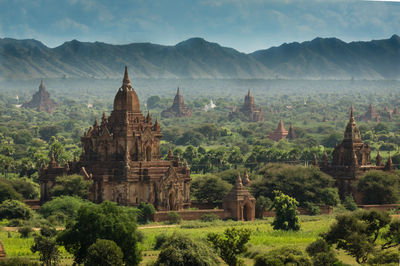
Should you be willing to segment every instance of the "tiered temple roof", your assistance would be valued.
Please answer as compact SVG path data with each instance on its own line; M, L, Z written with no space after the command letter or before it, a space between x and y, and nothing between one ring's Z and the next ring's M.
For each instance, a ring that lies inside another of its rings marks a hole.
M183 96L181 94L180 89L178 86L177 91L177 92L172 105L171 107L163 111L161 114L164 117L185 117L183 116L191 117L192 114L190 108L185 105L184 102Z
M278 141L282 139L286 139L286 138L288 135L288 131L286 130L285 129L284 125L282 121L282 119L279 120L278 126L276 130L268 134L267 137L268 138L274 141Z
M30 101L23 104L22 107L27 108L35 109L38 111L44 111L49 113L53 113L55 111L56 107L56 103L50 98L50 94L47 91L44 84L43 79L39 87L39 91L35 93Z

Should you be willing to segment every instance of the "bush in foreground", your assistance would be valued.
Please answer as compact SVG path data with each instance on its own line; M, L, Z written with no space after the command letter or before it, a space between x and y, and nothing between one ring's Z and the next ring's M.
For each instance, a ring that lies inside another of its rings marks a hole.
M138 235L136 221L136 217L130 212L126 211L126 207L119 207L115 203L106 201L98 205L83 205L78 211L74 222L67 224L66 229L58 235L57 240L62 245L71 253L75 256L75 263L82 263L87 256L87 251L90 246L97 241L98 237L114 241L121 249L124 255L123 260L128 265L138 265L141 259L141 255L138 245Z
M297 231L300 229L300 225L298 216L299 212L297 210L298 203L295 199L290 197L291 196L286 195L279 191L276 191L274 200L270 208L275 208L275 217L273 223L272 223L274 230L290 230Z
M123 255L122 251L114 241L102 239L97 239L95 243L91 245L88 249L87 254L85 261L85 265L90 266L123 266Z
M215 265L219 265L218 259L214 252L207 244L200 241L195 241L186 236L175 233L172 236L168 237L162 246L162 248L157 260L155 263L156 266L166 265L175 266L198 265L208 266Z
M246 243L250 240L251 231L247 229L238 229L234 228L227 228L222 235L214 233L210 233L207 235L207 239L218 253L223 260L229 265L236 265L241 262L237 256L247 251Z
M0 204L0 220L3 219L21 219L26 220L30 219L33 215L33 213L31 209L25 204L17 200L6 200Z

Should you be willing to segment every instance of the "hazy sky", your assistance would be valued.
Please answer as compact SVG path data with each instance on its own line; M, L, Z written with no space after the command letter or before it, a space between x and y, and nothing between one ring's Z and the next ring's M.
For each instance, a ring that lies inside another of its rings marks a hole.
M345 41L378 39L387 38L394 34L400 35L400 1L325 0L157 0L24 0L0 0L0 38L9 37L20 39L31 38L39 40L52 48L72 39L83 41L99 41L116 44L122 44L134 42L148 42L171 45L192 37L201 37L207 40L245 52L250 52L288 42L310 40L316 37L337 37Z

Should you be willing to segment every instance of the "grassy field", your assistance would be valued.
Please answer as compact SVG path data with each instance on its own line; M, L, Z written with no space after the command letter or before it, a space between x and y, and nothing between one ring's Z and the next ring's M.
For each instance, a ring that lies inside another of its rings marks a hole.
M143 260L141 265L145 265L152 261L156 260L159 252L153 249L156 235L164 233L169 234L176 232L188 235L195 239L204 239L208 233L212 232L221 233L227 228L232 226L251 229L252 233L249 243L249 254L261 253L276 248L284 246L293 246L299 249L304 250L308 244L315 240L321 232L326 232L334 220L334 216L320 215L318 216L301 216L301 230L297 232L274 231L271 226L272 218L250 222L222 221L207 222L195 221L183 221L182 224L171 227L165 227L159 224L153 224L140 228L144 235L144 241L139 245L142 250ZM33 242L33 237L24 239L20 238L18 232L6 232L2 230L0 233L0 238L2 241L8 257L26 257L38 259L37 255L31 253L30 248ZM346 263L353 265L357 265L352 258L341 252L338 254L340 259ZM72 256L63 249L63 265L71 265L72 261ZM244 258L246 265L253 265L253 260L248 258Z

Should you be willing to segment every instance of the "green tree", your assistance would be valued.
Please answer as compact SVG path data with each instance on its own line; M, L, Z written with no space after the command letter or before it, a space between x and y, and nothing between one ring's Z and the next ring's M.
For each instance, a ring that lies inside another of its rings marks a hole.
M391 218L388 213L379 212L374 210L368 211L363 210L347 214L336 216L336 223L332 225L329 231L322 235L326 242L331 245L336 244L336 248L344 250L350 255L354 257L358 263L366 263L371 253L373 253L377 245L376 241L382 234L386 227L390 227ZM384 248L393 247L389 242L395 242L396 240L392 236L388 236L385 243L380 247ZM394 228L396 227L396 223L392 223ZM400 243L394 243L394 247Z
M85 180L81 175L64 175L66 176L62 176L56 177L56 184L51 190L51 195L55 197L62 196L77 196L85 199L88 198L89 194L89 189L93 182L89 180Z
M378 171L370 171L359 179L357 186L358 191L362 192L363 196L363 204L387 204L396 203L399 199L399 176L388 172Z
M96 242L91 245L88 249L84 264L88 266L120 266L124 265L123 262L123 252L114 241L103 239L97 239Z
M291 230L296 231L300 229L300 225L298 216L299 212L297 210L298 202L293 198L279 191L275 191L275 197L271 206L271 210L273 207L275 211L275 217L273 223L272 223L274 230Z
M26 220L30 219L33 215L33 211L25 204L17 200L4 200L0 205L0 220L3 219L21 219Z
M148 223L149 221L153 220L153 216L156 211L153 205L149 203L147 203L141 202L138 207L138 208L140 211L138 217L138 222L144 224Z
M256 198L262 195L263 196L272 199L274 198L274 191L277 190L296 199L300 204L301 207L306 207L307 202L317 205L336 205L339 201L339 197L336 188L333 188L334 180L329 176L323 173L318 169L314 167L307 167L296 165L290 165L284 164L272 163L267 165L259 172L263 177L251 184L253 194Z
M176 233L173 234L173 235L164 239L164 242L161 247L161 251L155 264L156 265L166 265L175 266L198 265L202 265L206 266L210 265L219 265L218 259L214 252L207 244L197 240L195 241L186 236Z
M255 210L255 214L256 218L261 219L263 218L265 212L271 204L271 200L268 198L263 197L265 196L259 196L256 200Z
M251 232L249 229L238 229L234 228L227 228L222 235L215 233L210 233L207 235L207 239L218 253L223 260L230 266L234 266L239 264L238 254L239 255L243 253L247 250L246 244L250 240Z
M19 200L22 201L23 199L22 195L16 191L12 185L6 180L0 180L0 202L11 199L15 200Z
M160 98L160 97L156 95L157 96L150 96L147 100L147 107L150 109L158 107L158 103L159 104L161 99Z
M210 203L214 203L221 202L222 200L232 187L229 183L226 182L215 176L209 174L207 175L198 177L192 182L191 187L191 193L198 201Z
M108 202L104 202L98 205L84 205L79 209L74 222L67 224L66 229L57 236L57 241L65 247L67 251L75 255L75 263L82 263L86 257L88 248L99 238L111 240L115 242L120 247L124 254L124 262L129 265L138 265L141 259L140 250L138 246L138 236L135 216L131 212L127 212L125 207L118 207L116 203Z
M79 209L84 205L92 205L94 204L90 202L82 199L82 198L70 196L59 196L61 197L56 197L49 201L43 204L39 210L39 213L43 215L45 218L49 218L50 216L55 215L59 213L61 213L65 215L69 218L71 218L76 215Z
M34 253L38 252L40 257L40 261L44 264L43 265L49 266L56 265L59 263L60 259L60 255L61 255L57 245L55 239L49 237L41 236L43 235L39 235L34 238L34 243L31 248L31 251Z
M40 138L46 141L50 141L51 137L55 136L59 131L59 128L56 126L44 126L40 128L39 131Z

